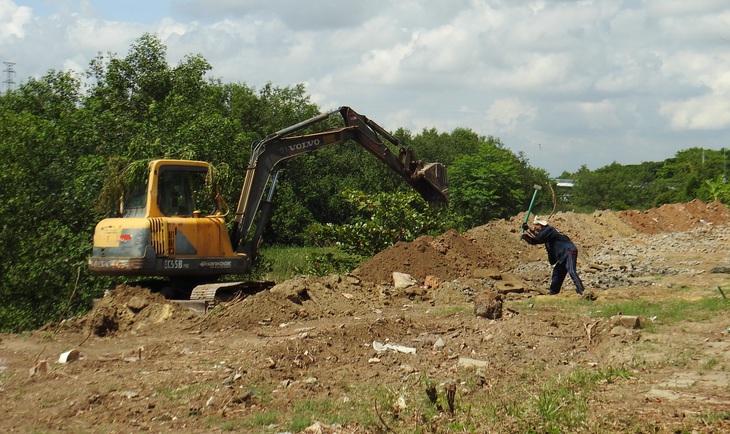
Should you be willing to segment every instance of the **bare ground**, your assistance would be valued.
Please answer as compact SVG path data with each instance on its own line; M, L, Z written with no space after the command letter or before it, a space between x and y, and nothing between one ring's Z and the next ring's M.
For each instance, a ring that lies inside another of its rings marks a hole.
M577 373L629 373L599 382L571 405L585 405L586 415L580 422L561 421L561 432L711 433L730 432L730 308L714 316L691 316L671 325L658 318L640 316L638 326L599 313L626 300L664 302L705 300L729 295L730 210L721 204L696 201L639 212L558 213L550 218L552 224L572 237L580 249L579 272L595 300L579 299L568 280L557 297L545 296L550 272L542 247L529 246L517 238L522 216L490 223L461 234L454 231L399 244L380 253L349 275L301 276L254 295L219 306L203 318L142 288L120 287L101 300L87 315L20 335L0 335L1 431L6 432L293 432L326 433L435 432L554 432L548 415L525 410L535 408L545 387ZM474 306L487 294L500 294L502 316L492 319L475 315ZM393 272L408 273L419 283L400 289L393 285ZM77 350L70 363L58 363L60 354Z

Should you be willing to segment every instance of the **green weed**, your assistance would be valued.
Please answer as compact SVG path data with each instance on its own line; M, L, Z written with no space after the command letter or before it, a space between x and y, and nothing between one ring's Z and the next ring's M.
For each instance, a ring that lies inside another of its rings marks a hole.
M336 273L343 274L347 273L362 263L366 258L347 254L334 247L282 247L275 246L260 249L260 262L266 264L258 269L258 276L263 279L278 282L290 279L299 274L324 275Z
M471 307L466 305L460 306L453 305L442 308L434 309L433 313L442 316L446 316L457 315L465 312L469 312L473 309Z
M267 411L269 412L255 413L251 416L251 418L247 421L247 425L253 427L265 427L275 425L277 425L282 418L282 416L279 412Z
M8 372L0 371L0 384L9 379L12 377L12 373L10 372Z
M185 386L176 388L168 387L157 389L156 393L172 401L175 401L188 398L192 396L196 396L200 394L207 386L200 384L193 384Z
M701 367L702 370L711 370L719 365L719 363L720 363L718 359L714 357L711 357L702 364Z

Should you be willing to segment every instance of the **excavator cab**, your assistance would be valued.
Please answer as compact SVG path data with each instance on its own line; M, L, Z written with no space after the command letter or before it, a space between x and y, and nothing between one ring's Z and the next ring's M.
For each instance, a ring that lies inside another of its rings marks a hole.
M180 160L155 160L149 163L148 177L142 182L131 188L131 192L123 203L120 217L105 219L98 223L94 235L94 248L89 263L89 269L96 274L130 276L217 276L223 274L243 274L250 270L247 258L232 251L224 214L220 214L212 187L205 182L211 166L207 162Z

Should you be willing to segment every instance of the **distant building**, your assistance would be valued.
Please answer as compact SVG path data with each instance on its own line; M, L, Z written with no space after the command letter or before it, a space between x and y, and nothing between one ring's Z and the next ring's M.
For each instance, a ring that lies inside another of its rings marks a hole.
M572 190L576 182L572 179L559 178L554 180L556 184L556 195L560 198L561 202L566 203L571 203Z

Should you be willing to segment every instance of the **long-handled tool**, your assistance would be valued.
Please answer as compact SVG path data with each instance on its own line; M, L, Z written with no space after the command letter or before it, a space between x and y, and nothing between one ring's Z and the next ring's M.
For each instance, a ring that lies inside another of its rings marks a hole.
M521 228L521 233L524 233L525 230L524 227L527 223L533 206L538 192L542 187L536 184L532 187L534 188L534 192L528 209L525 218L522 229Z

